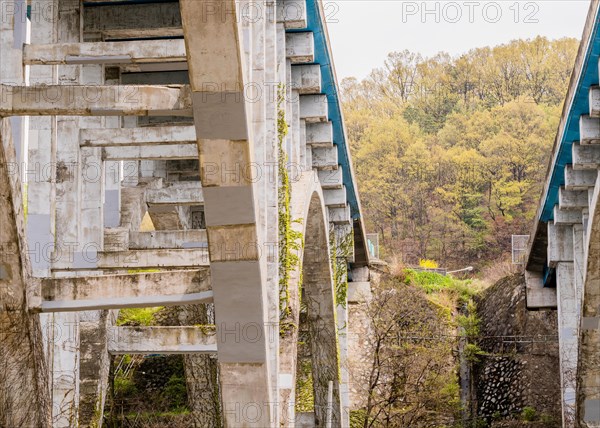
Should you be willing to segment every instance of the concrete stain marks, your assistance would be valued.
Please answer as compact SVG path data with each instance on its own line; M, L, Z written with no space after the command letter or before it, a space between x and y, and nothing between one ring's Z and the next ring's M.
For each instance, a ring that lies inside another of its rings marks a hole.
M2 264L1 266L0 264L0 280L5 281L9 281L12 279L11 270L10 266Z
M600 399L589 399L584 402L584 414L583 418L585 422L600 423Z
M582 329L585 330L598 330L600 327L600 317L583 317L582 320Z
M210 227L208 230L208 234L210 245L209 253L212 261L229 261L252 260L258 260L260 255L260 249L256 240L256 228L255 224L245 224L232 226Z
M203 187L218 186L246 186L252 183L255 174L263 171L254 171L253 165L250 160L250 154L248 141L244 140L208 139L201 139L199 142L199 150L201 173L201 179Z

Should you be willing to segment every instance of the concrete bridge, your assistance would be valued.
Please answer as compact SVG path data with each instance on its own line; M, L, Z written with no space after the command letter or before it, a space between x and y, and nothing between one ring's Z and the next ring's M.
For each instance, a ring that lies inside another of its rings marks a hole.
M196 355L218 362L219 396L225 427L262 427L293 426L299 330L308 332L315 412L301 417L311 426L348 426L348 287L364 290L369 280L369 258L340 106L323 10L320 0L212 0L2 0L0 27L0 196L0 245L0 427L101 426L107 390L110 355L158 353ZM119 327L114 324L120 308L195 304L213 329L187 325L160 327ZM209 413L199 415L199 426L216 426ZM208 408L200 393L191 410Z
M554 308L558 309L562 413L563 427L600 427L600 173L600 86L599 73L600 31L599 2L594 0L591 5L562 115L544 191L530 242L526 267L527 289L527 302L530 309Z

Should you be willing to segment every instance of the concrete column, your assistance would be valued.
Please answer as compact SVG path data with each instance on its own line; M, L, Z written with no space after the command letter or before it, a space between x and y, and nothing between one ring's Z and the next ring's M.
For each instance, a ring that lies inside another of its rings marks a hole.
M0 205L0 237L1 241L0 260L0 426L33 426L46 428L50 426L50 406L47 370L44 358L44 349L39 315L30 315L29 308L37 306L37 283L31 280L32 271L29 261L24 220L25 215L19 170L23 167L26 134L23 127L26 121L18 119L0 119L0 193L4 202ZM28 21L26 17L27 2L20 0L2 2L2 17L0 24L0 84L23 85L26 81L22 60L22 46L27 38ZM8 165L17 165L19 169L9 170Z
M559 342L559 353L561 384L563 428L575 427L575 417L578 346L578 321L577 304L574 274L574 262L560 262L556 268L557 282L557 287Z
M249 74L246 52L251 41L250 34L244 35L244 25L240 24L238 4L231 0L217 2L215 6L228 14L208 13L201 3L193 0L182 0L180 4L189 65L196 132L198 138L208 238L211 245L210 258L211 276L214 286L214 296L223 415L226 426L262 427L271 425L273 421L272 370L269 351L273 333L268 326L268 298L266 278L257 245L263 237L258 221L259 215L257 185L242 175L209 173L209 166L220 166L220 172L240 170L245 171L254 157L252 107L243 94ZM221 250L234 242L247 251L243 254L232 254ZM213 82L219 91L207 86L206 82Z

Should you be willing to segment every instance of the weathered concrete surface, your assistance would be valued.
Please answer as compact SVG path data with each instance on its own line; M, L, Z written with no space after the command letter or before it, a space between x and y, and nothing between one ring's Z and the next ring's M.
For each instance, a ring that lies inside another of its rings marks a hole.
M8 427L23 427L27 426L50 427L50 402L48 392L48 374L43 352L42 334L38 315L28 313L28 305L35 302L37 285L32 280L28 258L23 256L27 249L23 219L23 207L20 181L18 175L8 173L7 164L15 162L15 153L12 141L12 131L8 119L0 119L0 209L0 238L2 246L2 259L0 266L0 425Z
M158 231L144 232L129 232L129 249L165 249L188 248L203 248L208 246L206 230L195 229L189 230Z
M72 43L37 45L25 45L24 50L23 62L30 65L35 64L39 65L78 64L115 64L171 62L184 61L186 57L184 40L145 40L143 41L107 42L85 43Z
M130 13L131 5L125 4L117 4L109 6L84 8L83 34L94 37L102 36L108 39L123 39L128 38L182 36L181 17L178 2L166 2L164 3L157 3L141 4L136 7L136 19L132 19Z
M527 308L531 309L556 308L557 304L557 297L556 288L544 287L543 280L543 274L535 272L527 271L525 272L526 290L526 300Z
M98 259L96 267L100 269L137 269L160 268L205 267L209 265L209 255L207 249L153 249L149 250L133 250L117 252L102 252L98 253ZM81 269L88 269L92 266L86 266Z
M131 160L135 161L140 160L174 160L197 159L198 155L197 146L194 144L168 144L157 146L133 146L111 147L106 147L102 149L102 160Z
M158 189L151 189L146 192L146 201L148 205L202 205L204 201L200 182L176 182ZM197 151L196 149L195 157L197 157ZM196 146L192 146L195 150Z
M153 115L158 117L167 113L173 115L191 116L191 101L189 88L185 86L138 86L132 85L124 86L102 85L84 86L51 85L45 86L16 86L0 85L0 116L46 115L97 116L122 115L143 116Z
M217 346L216 335L213 329L189 326L165 327L150 326L152 327L111 327L108 332L108 349L111 354L171 354L200 353L217 353Z
M310 63L314 61L314 37L312 32L298 32L296 33L286 33L285 38L286 56L291 60L292 64L306 63Z
M134 128L98 129L82 129L80 132L80 144L83 146L100 146L107 147L114 146L118 147L123 146L146 146L166 144L184 144L191 143L196 144L196 134L194 126L165 126L163 127Z
M90 276L71 278L50 278L42 280L42 310L47 312L54 311L62 311L104 309L117 309L129 307L148 307L185 304L204 303L212 299L212 293L207 269L119 275Z
M580 144L596 144L600 143L600 120L597 118L593 118L589 116L583 115L580 118Z

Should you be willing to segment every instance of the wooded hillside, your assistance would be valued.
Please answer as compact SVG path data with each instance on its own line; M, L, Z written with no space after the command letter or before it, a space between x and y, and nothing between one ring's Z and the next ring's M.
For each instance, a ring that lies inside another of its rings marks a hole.
M380 232L386 256L401 255L405 263L413 264L422 259L435 259L446 267L464 267L464 262L481 267L511 251L511 234L528 234L535 214L578 44L576 39L549 40L539 36L532 40L517 40L505 45L475 49L455 59L444 52L428 59L409 51L391 52L382 67L376 69L364 80L349 78L342 82L344 112L368 231Z

